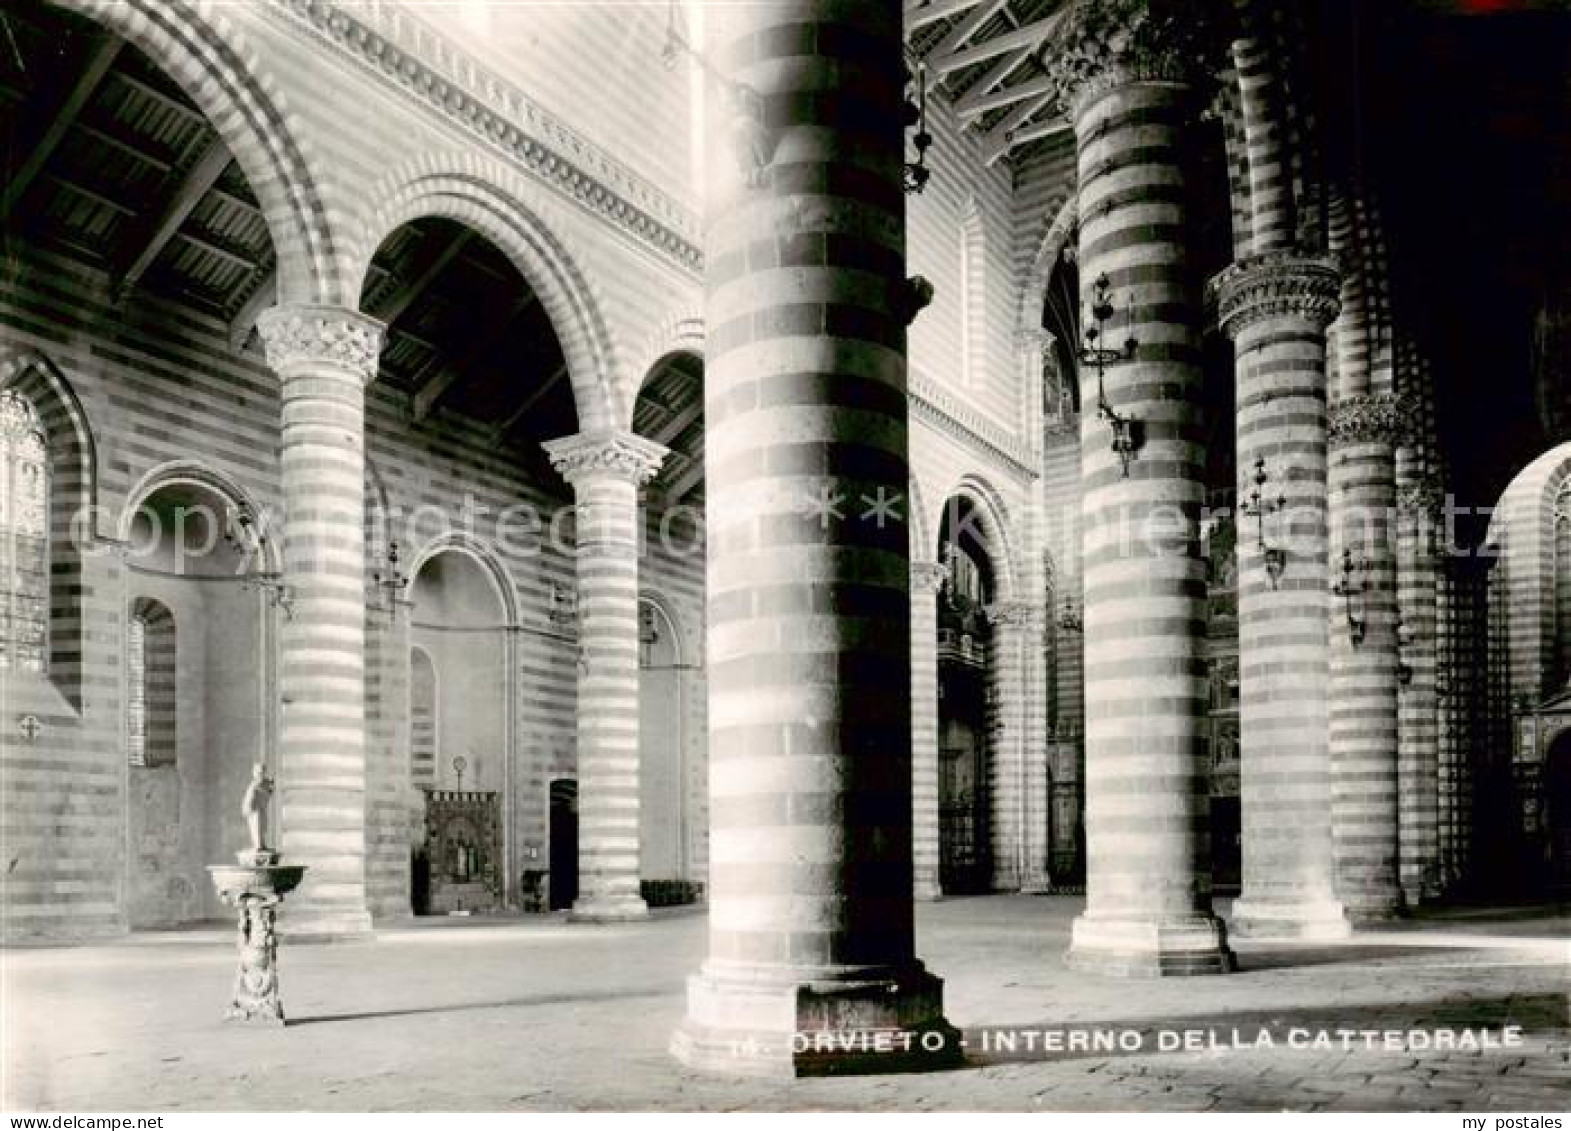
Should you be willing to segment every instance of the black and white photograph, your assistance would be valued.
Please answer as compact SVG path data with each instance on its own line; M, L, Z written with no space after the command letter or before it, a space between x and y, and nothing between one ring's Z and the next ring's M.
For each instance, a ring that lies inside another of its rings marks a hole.
M1239 1113L1416 1113L1451 1131L1569 1131L1571 1094L1571 0L0 0L0 1105L10 1128L152 1131L347 1115L633 1113L1106 1113L1165 1123Z

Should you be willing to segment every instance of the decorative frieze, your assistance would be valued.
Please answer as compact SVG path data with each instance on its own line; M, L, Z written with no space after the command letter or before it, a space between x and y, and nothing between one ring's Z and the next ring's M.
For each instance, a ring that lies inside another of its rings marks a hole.
M1366 443L1385 443L1393 445L1399 442L1403 434L1402 403L1394 393L1376 393L1342 398L1330 406L1328 424L1328 442L1333 446Z
M572 484L581 478L612 476L640 485L648 482L658 471L669 450L656 442L630 432L602 432L598 433L582 433L547 442L542 445L556 470Z
M380 5L347 9L329 0L284 0L263 9L306 24L323 40L443 116L485 139L533 174L649 246L696 271L702 264L698 219L692 211L539 106L519 90L434 33L412 27L408 15Z
M283 376L302 365L328 364L358 373L366 384L375 378L385 329L382 323L357 311L335 306L293 304L269 309L258 318L257 327L270 367Z
M1334 320L1340 309L1340 274L1329 260L1305 257L1289 252L1272 252L1248 258L1232 264L1211 281L1210 287L1216 303L1218 324L1229 337L1236 339L1245 328L1262 320L1287 317L1301 318L1323 329Z

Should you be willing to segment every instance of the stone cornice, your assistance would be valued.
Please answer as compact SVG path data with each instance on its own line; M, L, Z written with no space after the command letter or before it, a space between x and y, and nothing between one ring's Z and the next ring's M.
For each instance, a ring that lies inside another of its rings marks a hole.
M1162 82L1194 86L1218 74L1221 68L1224 42L1214 26L1213 0L1075 0L1044 61L1056 89L1060 105L1069 109L1071 121L1076 121L1099 96L1117 87L1138 82Z
M912 419L920 418L943 433L963 443L981 448L1007 463L1012 470L1027 478L1036 478L1039 473L1026 456L1017 440L919 371L914 365L908 368L909 403Z
M492 144L527 171L644 244L695 272L702 265L698 218L692 210L547 111L513 85L393 5L342 5L329 0L276 0L263 9L296 24L306 25L320 38L417 101Z
M1288 252L1273 252L1247 258L1231 265L1210 281L1209 288L1216 302L1218 324L1230 338L1236 338L1248 326L1264 320L1287 317L1304 319L1322 329L1334 320L1340 308L1340 276L1335 266L1327 260L1306 257Z
M1367 443L1398 444L1404 433L1403 407L1399 398L1393 393L1376 393L1343 398L1332 403L1329 408L1327 436L1328 443L1334 446Z
M257 329L270 367L283 376L302 365L317 366L325 364L354 372L367 384L376 376L385 327L382 323L360 312L340 307L303 304L291 304L268 309L258 318Z
M581 479L608 477L623 479L636 485L648 482L659 469L669 450L658 443L633 433L608 431L600 433L582 433L546 442L542 445L553 465L569 482L575 484Z

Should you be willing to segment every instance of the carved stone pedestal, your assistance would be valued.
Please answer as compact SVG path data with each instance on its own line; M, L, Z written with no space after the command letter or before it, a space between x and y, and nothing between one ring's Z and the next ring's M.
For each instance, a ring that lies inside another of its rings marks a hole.
M230 1006L223 1019L227 1022L263 1026L284 1026L285 1016L278 988L276 910L284 895L298 887L306 867L278 865L276 852L241 852L239 866L208 866L220 900L238 910L238 941L239 963Z

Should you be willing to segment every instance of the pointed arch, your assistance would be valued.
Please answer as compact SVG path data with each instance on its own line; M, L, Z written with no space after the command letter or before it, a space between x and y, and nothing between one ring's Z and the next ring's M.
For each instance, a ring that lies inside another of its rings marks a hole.
M34 409L44 433L49 472L47 562L49 612L47 623L47 676L72 706L80 710L87 629L83 601L88 588L84 582L84 552L98 550L97 459L93 435L85 411L63 374L43 353L0 343L0 391L15 391Z

